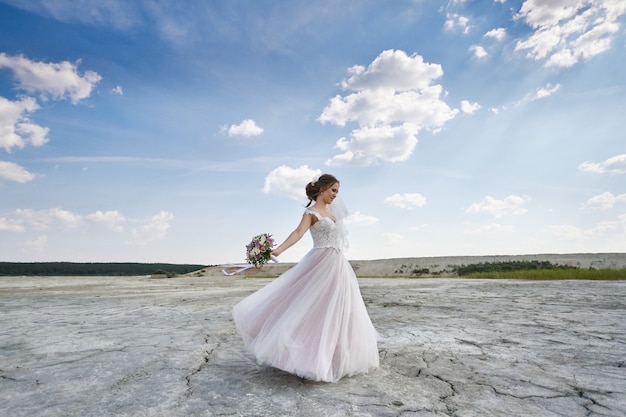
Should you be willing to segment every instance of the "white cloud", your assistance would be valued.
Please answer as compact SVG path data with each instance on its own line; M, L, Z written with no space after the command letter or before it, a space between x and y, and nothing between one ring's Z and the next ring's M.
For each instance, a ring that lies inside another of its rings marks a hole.
M332 98L317 120L323 123L332 123L338 126L344 126L349 122L358 122L359 128L351 132L350 139L342 138L337 141L336 148L344 152L327 161L328 165L362 164L368 165L381 161L393 162L406 160L412 153L417 143L417 135L421 129L439 129L459 112L450 108L441 98L444 93L442 86L433 82L444 74L441 65L425 63L422 57L416 54L409 56L403 51L395 50L385 50L367 67L357 65L349 69L350 76L341 82L342 88L353 92L344 96L338 95Z
M426 199L421 194L417 193L407 193L403 194L395 194L385 199L384 202L400 208L407 209L413 209L419 207L423 207L426 203Z
M266 176L263 191L265 193L272 193L283 194L295 200L301 200L306 199L305 189L306 185L315 177L323 173L319 170L314 170L305 165L295 169L284 165L273 170Z
M585 235L584 231L580 228L576 226L570 225L555 225L548 227L547 232L553 235L556 239L561 240L577 240L584 239Z
M494 39L498 41L502 41L506 36L506 29L504 28L497 28L489 31L483 35L485 38L489 38Z
M49 131L49 128L40 126L36 124L30 123L22 123L17 126L19 133L25 136L32 145L36 147L41 146L48 142L47 135Z
M68 228L77 228L82 222L83 220L81 215L59 208L53 208L44 210L22 209L17 209L16 212L17 216L25 223L36 230L43 230L48 228L55 224L60 224Z
M248 137L257 136L263 133L264 129L258 126L254 120L250 119L245 119L239 125L223 126L220 131L227 133L230 136L244 136Z
M73 104L90 96L93 89L102 77L94 71L87 71L81 75L78 71L77 65L80 61L75 64L65 61L58 63L48 63L32 61L20 55L16 56L9 56L0 52L0 68L8 68L12 70L19 89L23 89L31 94L39 93L44 101L49 97L56 99L69 98Z
M123 89L122 87L118 85L119 86L114 87L111 91L111 93L119 95L123 95L124 94Z
M469 51L473 53L474 58L479 59L480 59L484 58L488 56L488 54L486 50L483 46L479 45L472 45L469 47Z
M31 61L23 56L9 56L4 53L0 53L0 69L6 68L11 70L18 89L24 90L30 94L40 94L42 100L69 98L74 105L81 100L89 97L96 84L101 80L101 76L92 71L87 71L83 74L78 73L77 65L66 61L58 63L48 63ZM49 128L40 126L32 122L29 116L40 108L34 97L21 97L14 102L4 97L0 97L0 146L9 152L15 147L22 148L27 145L40 146L48 142Z
M606 221L598 224L592 228L584 232L590 237L601 237L613 234L622 230L620 222L616 221Z
M343 127L347 121L356 121L363 125L369 125L377 123L390 123L394 121L410 119L423 122L415 124L425 124L440 120L431 115L426 119L419 118L415 108L408 109L397 104L404 104L414 98L419 99L423 104L438 100L442 90L441 85L433 85L433 81L439 78L444 74L440 65L425 63L422 57L416 54L409 56L403 51L385 50L367 68L357 65L349 69L350 77L342 81L342 89L356 91L344 97L337 96L330 100L330 104L324 110L319 119L322 123L330 122ZM378 100L383 100L382 105L376 105ZM394 104L389 109L389 104Z
M416 145L418 141L416 137L418 129L412 124L406 123L402 125L394 127L393 126L367 127L352 131L350 139L341 138L336 143L335 147L344 153L335 156L325 163L330 166L355 165L371 165L380 160L390 162L404 161L408 159Z
M18 221L29 226L31 228L36 230L40 230L47 229L50 223L51 223L50 216L47 211L38 211L31 209L16 209L16 216L18 217Z
M523 20L536 31L526 39L517 41L515 51L527 51L527 57L537 60L546 60L546 66L571 67L582 59L588 59L608 49L614 36L619 30L620 17L626 13L626 3L620 0L602 0L598 1L586 0L558 0L554 1L534 0L526 0L514 18Z
M540 87L533 91L527 94L515 104L519 106L525 105L531 102L549 97L557 92L561 89L561 85L557 83L556 85L552 85L551 83L547 83L544 87ZM502 106L502 110L506 110L506 106Z
M606 192L589 198L583 207L587 209L594 210L606 210L611 208L618 202L626 202L626 194L614 195L610 192Z
M57 0L53 1L43 0L33 0L29 1L11 1L12 5L46 17L50 17L68 23L74 23L89 24L101 26L110 26L120 29L128 29L134 27L139 24L140 15L134 2L128 2L124 0L91 1Z
M31 181L35 178L35 175L29 172L21 166L12 162L0 161L0 181L4 180L2 179L21 183L25 183Z
M28 145L37 146L41 146L48 141L47 136L49 129L37 125L32 122L28 116L40 108L36 100L30 97L23 97L16 101L12 101L0 96L0 146L9 152L15 147L22 148Z
M43 210L23 209L17 209L15 219L0 218L0 230L24 231L28 228L32 230L45 230L55 228L68 230L79 228L83 229L89 225L102 224L114 231L120 233L124 231L124 225L129 224L137 225L131 231L131 235L128 243L139 244L145 244L158 239L162 239L170 226L169 222L173 219L173 215L165 210L149 219L128 219L116 210L104 211L98 210L93 213L85 215L59 208L52 208Z
M123 232L124 229L123 224L128 220L116 210L109 211L103 212L98 210L93 213L86 216L85 218L95 223L102 223L106 225L112 230L119 232Z
M167 231L170 227L170 221L174 218L173 214L166 211L162 211L151 218L140 227L132 229L132 239L128 243L140 245L144 245L153 241L163 239Z
M204 28L210 28L213 34L219 19L215 14L215 10L207 10L201 3L189 2L184 4L175 2L111 0L102 1L96 0L85 1L63 0L31 0L27 1L12 1L13 5L48 18L53 18L66 23L76 23L111 28L122 31L132 31L147 26L156 31L165 40L179 47L188 46L190 41L197 40L197 32Z
M470 22L468 17L459 14L453 13L447 13L446 18L444 25L445 29L450 31L461 30L464 34L468 34L470 30Z
M467 100L462 100L461 105L461 111L464 113L468 114L472 114L474 113L481 108L480 104L476 102L472 103Z
M49 210L49 214L53 220L57 220L66 226L72 228L78 227L82 222L82 217L75 213L65 210L58 208L54 208Z
M547 97L555 93L560 90L561 86L560 84L557 84L553 86L551 84L547 84L546 86L538 89L533 99L533 100L540 99Z
M354 212L349 215L346 219L346 224L357 225L369 225L377 223L379 219L373 216L366 215L362 213L358 212Z
M498 200L490 196L485 197L482 202L473 204L465 211L468 213L485 213L490 214L496 217L501 217L504 215L521 215L526 214L528 210L522 207L529 199L528 197L523 197L511 195L502 200Z
M605 222L601 222L589 229L584 229L577 226L567 224L550 226L546 231L554 236L556 239L566 241L579 241L623 234L624 229L620 223L620 221L607 221Z
M21 246L28 248L30 250L35 251L39 251L44 250L48 243L48 239L46 235L41 235L36 238L36 239L22 243Z
M4 217L0 217L0 231L4 231L23 232L25 229L22 222L18 220L8 219Z
M583 171L597 173L626 174L626 154L620 154L612 157L603 162L598 163L592 162L584 162L580 164L578 168Z

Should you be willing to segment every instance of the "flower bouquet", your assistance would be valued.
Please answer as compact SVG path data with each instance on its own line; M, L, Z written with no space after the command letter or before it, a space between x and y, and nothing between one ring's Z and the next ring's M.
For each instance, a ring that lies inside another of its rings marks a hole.
M227 264L226 268L222 269L223 275L232 276L241 273L253 267L259 267L266 263L270 260L278 264L279 259L272 254L272 249L275 244L274 240L270 234L265 233L254 237L250 243L246 247L246 258L247 264ZM236 270L232 271L232 268L237 268Z
M252 240L246 247L246 261L256 267L259 267L266 263L271 259L274 260L271 254L272 249L275 245L274 240L270 234L265 233L255 236Z

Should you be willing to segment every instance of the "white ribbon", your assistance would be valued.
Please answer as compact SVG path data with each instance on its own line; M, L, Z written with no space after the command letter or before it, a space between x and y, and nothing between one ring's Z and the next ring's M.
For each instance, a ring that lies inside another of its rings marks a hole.
M227 273L225 269L222 269L223 274L227 276L232 276L247 270L255 266L251 264L227 264L226 267L229 268L240 268L233 272L228 272ZM275 256L274 255L270 255L271 259L271 261L275 263L279 263L279 259Z

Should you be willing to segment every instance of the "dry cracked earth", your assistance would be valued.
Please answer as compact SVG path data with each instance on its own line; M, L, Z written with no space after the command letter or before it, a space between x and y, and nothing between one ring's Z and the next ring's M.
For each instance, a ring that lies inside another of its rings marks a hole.
M335 384L310 382L255 363L236 334L229 310L239 300L270 281L213 275L158 279L143 277L0 277L0 415L9 417L32 416L479 416L626 416L626 281L520 281L435 278L423 279L359 279L362 293L379 336L381 367L372 373L344 379Z

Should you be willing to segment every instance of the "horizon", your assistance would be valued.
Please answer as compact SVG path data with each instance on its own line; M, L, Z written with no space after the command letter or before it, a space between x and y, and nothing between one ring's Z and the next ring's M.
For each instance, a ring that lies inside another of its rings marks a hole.
M449 258L494 258L503 257L507 258L516 257L569 257L584 256L621 255L626 256L626 252L590 252L588 253L540 253L518 254L476 255L464 255L420 256L412 256L370 259L356 259L348 258L348 262L361 262L390 261L406 259L426 259ZM0 261L0 263L36 264L53 263L99 264L136 264L173 265L193 265L207 267L221 267L231 264L246 264L246 262L217 264L187 263L153 262L119 261L101 262L103 261L67 261L61 260L59 261ZM284 264L298 263L298 261L294 261L278 262ZM274 265L274 262L268 262L267 265Z
M424 257L493 256L626 252L626 147L625 143L626 83L622 70L626 59L626 7L621 0L583 1L566 7L534 0L353 2L321 0L280 4L271 1L214 3L134 0L86 1L75 4L62 0L0 0L0 253L4 262L123 262L216 265L245 262L245 245L258 233L270 233L280 244L299 223L306 203L303 186L319 173L330 172L341 181L340 195L350 210L347 259L370 260ZM282 256L281 262L297 262L313 245L307 235Z

